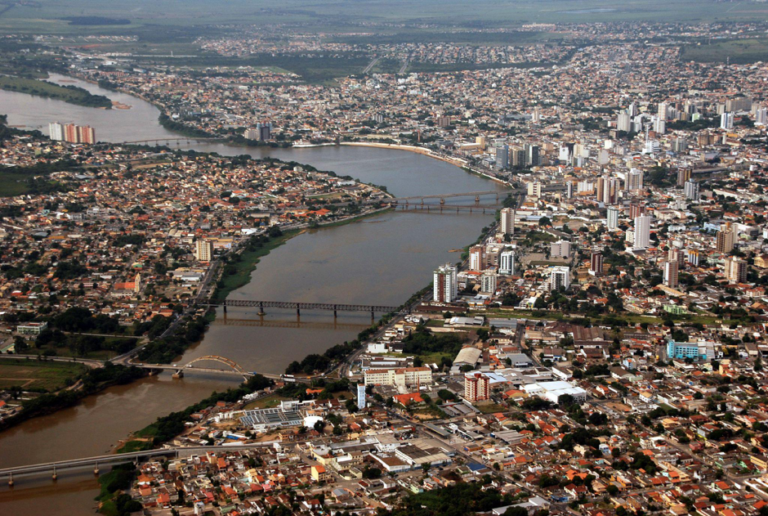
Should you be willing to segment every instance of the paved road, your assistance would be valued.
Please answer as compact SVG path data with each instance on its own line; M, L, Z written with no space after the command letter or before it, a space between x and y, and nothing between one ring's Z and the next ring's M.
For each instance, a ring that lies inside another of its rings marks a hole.
M37 355L11 354L0 354L0 359L32 360L37 361L39 360L43 362L47 361L52 362L77 363L83 364L93 368L104 367L104 362L99 360L70 357L55 357L57 356L39 358Z
M376 57L366 66L362 73L367 74L376 64L381 58L380 57Z

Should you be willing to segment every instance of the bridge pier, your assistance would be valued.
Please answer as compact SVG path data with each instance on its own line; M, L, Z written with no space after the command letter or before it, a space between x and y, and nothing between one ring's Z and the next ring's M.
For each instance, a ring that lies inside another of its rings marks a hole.
M96 463L94 471L94 475L97 476L99 475L99 472L98 463Z
M263 304L264 303L259 303L259 310L258 315L262 316L265 315Z
M57 476L56 469L54 465L53 469L52 480L55 481L56 481L58 477Z
M181 370L176 371L172 376L173 379L181 379L184 377L184 373L183 370L179 369Z
M301 313L300 315L300 308L298 304L297 303L296 311L297 317L300 317Z
M13 487L14 485L13 474L10 474L8 484L9 487Z
M338 318L337 317L337 308L335 304L333 308L334 319Z

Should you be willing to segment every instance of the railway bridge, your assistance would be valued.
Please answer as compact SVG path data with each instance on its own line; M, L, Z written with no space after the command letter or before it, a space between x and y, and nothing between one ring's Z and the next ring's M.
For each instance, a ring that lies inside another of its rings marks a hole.
M381 305L348 304L299 302L233 299L226 299L220 302L209 302L206 306L222 306L226 314L228 307L259 308L259 315L265 315L265 308L295 309L297 314L300 315L302 310L312 310L333 311L335 318L339 311L346 312L370 312L372 317L376 312L383 313L399 312L400 307Z

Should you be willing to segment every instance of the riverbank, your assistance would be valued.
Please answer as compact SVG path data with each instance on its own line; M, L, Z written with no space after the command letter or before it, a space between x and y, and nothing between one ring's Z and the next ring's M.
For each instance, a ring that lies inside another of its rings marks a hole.
M399 150L420 154L430 158L445 162L456 166L470 173L506 186L513 187L510 183L497 177L489 175L471 168L466 160L458 158L437 154L430 150L421 147L408 145L367 142L340 142L339 145L344 146L376 148Z
M50 414L62 409L74 406L87 397L100 392L112 386L125 384L148 375L145 370L134 367L129 367L108 363L103 367L90 369L78 377L77 383L80 387L76 389L72 388L63 389L55 393L45 394L29 400L25 400L22 404L23 409L18 413L0 421L0 432L8 429L23 422L35 417Z
M113 103L108 97L100 95L94 95L82 88L75 86L63 86L40 80L18 77L4 76L0 76L0 89L15 92L23 93L35 96L60 100L72 104L87 107L109 109L113 108Z

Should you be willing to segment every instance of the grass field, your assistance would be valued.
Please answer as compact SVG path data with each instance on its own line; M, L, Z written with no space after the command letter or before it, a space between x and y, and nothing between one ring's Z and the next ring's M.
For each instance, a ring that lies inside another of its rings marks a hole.
M748 39L732 40L715 42L711 44L703 43L699 45L688 45L683 48L683 52L681 58L686 61L711 62L725 62L729 59L732 64L746 64L761 61L768 61L768 39L764 38Z
M426 24L455 25L461 27L500 27L532 22L555 22L570 23L626 21L662 21L666 22L732 20L762 21L766 19L765 4L744 2L717 2L713 0L682 0L675 2L660 0L477 0L471 3L464 0L423 0L416 2L409 0L343 0L335 2L310 2L306 0L285 0L279 4L265 0L229 0L225 2L210 2L206 0L186 0L180 9L179 4L166 1L135 0L131 2L119 2L115 0L70 0L64 3L50 0L26 3L16 3L0 17L0 32L66 34L79 33L141 34L155 39L178 37L173 31L158 29L158 25L173 29L181 26L195 27L197 31L211 30L217 23L268 25L279 23L302 23L306 27L345 27L358 22L388 23L409 22ZM88 16L130 20L130 24L75 25L65 18L83 16L85 12Z
M286 401L292 399L275 394L273 394L260 399L256 401L250 403L245 406L245 410L249 410L269 408L273 408L279 406L281 401Z
M27 182L29 175L22 173L15 173L3 171L0 170L0 197L10 197L23 194L29 191L29 186Z
M19 386L25 389L42 389L51 392L66 386L67 379L72 379L87 370L87 366L80 364L26 360L12 361L3 359L0 363L0 389L5 389L14 386Z

